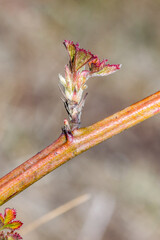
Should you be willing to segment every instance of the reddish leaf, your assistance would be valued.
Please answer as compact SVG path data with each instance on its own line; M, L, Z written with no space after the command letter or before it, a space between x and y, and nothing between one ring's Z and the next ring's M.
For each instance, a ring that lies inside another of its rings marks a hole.
M68 52L70 59L71 62L73 62L75 57L76 51L76 47L77 47L80 45L78 44L75 45L73 42L73 41L64 40L64 42L63 42Z
M114 63L114 65L106 64L107 60L108 61L107 59L102 61L101 63L99 59L99 58L95 56L95 58L88 63L90 71L90 75L93 76L103 76L108 75L118 70L119 68L120 70L121 65L119 64L115 65Z
M8 239L9 240L18 240L23 238L16 232L14 233L15 232L12 232L7 235Z
M93 58L94 58L94 56L91 52L87 51L84 49L79 48L79 43L75 44L71 41L66 40L65 39L64 44L68 52L70 59L70 65L72 72L77 71L87 63Z
M90 71L93 73L98 71L103 68L108 60L106 59L101 62L100 62L99 58L95 55L94 59L93 59L88 63Z
M14 230L18 229L24 224L20 221L14 221L5 225L5 228L8 228Z
M119 69L120 69L120 65L119 64L117 65L108 65L110 64L107 65L100 70L92 74L94 75L91 76L103 76L108 75L112 73L113 73Z
M16 215L16 210L14 209L7 208L5 209L4 220L4 224L7 224L11 222L11 221L15 219Z
M76 48L76 52L75 63L75 70L77 71L87 63L93 58L93 54L90 52L83 49Z

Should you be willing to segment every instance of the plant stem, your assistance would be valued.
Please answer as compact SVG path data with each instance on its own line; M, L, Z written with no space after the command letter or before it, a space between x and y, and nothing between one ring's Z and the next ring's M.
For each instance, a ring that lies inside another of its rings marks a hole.
M14 176L17 176L21 174L21 173L25 171L33 165L39 160L45 157L55 149L57 148L64 143L65 143L66 139L67 138L63 135L65 134L61 134L59 138L50 145L46 147L46 148L39 152L34 156L29 159L29 161L24 162L24 163L13 170L6 175L2 178L0 180L0 187L7 182L10 181L16 177Z
M111 137L155 115L160 112L160 91L138 102L111 116L88 127L75 130L70 134L66 132L66 137L63 132L61 135L55 142L25 162L2 178L0 180L0 205L1 205L20 192L44 176L69 160L90 148Z

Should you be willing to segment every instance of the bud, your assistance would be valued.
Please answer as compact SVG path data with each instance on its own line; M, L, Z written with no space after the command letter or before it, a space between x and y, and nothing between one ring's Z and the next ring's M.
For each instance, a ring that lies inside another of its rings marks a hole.
M65 78L59 74L59 79L62 86L63 95L65 99L64 104L69 117L70 129L73 130L80 127L80 121L82 109L84 105L86 96L87 95L83 96L83 92L87 87L86 82L90 77L99 76L105 76L115 72L121 68L121 64L114 65L106 64L107 60L100 61L98 57L90 52L84 49L80 48L78 43L75 44L71 41L64 40L64 45L69 53L69 64L65 66Z

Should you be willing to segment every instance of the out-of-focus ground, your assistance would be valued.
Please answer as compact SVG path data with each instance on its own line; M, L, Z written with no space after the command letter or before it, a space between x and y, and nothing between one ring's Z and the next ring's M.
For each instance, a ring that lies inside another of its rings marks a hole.
M62 43L64 39L72 40L80 43L81 47L88 49L102 59L108 58L110 64L122 63L122 69L109 77L89 79L88 95L82 118L82 126L87 126L110 115L147 96L159 90L160 86L160 1L105 0L70 0L66 1L58 0L16 0L4 1L0 0L0 176L2 176L33 155L48 145L60 135L63 120L66 116L58 86L58 73L64 74L64 66L68 60L67 53ZM91 200L55 219L24 236L25 240L31 239L36 240L122 240L160 240L160 122L159 115L146 121L110 139L77 157L48 175L8 202L0 208L1 213L7 207L13 207L17 209L19 219L24 222L24 226L70 200L85 193L91 194Z

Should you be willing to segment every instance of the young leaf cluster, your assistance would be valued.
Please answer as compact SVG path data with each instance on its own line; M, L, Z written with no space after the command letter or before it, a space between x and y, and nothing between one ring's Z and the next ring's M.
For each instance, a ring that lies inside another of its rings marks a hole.
M17 220L15 220L16 216L16 210L14 209L6 208L3 216L0 212L0 240L18 240L23 238L14 230L20 229L19 228L24 224L21 221ZM10 231L5 231L8 230Z

